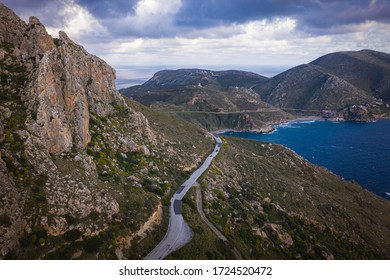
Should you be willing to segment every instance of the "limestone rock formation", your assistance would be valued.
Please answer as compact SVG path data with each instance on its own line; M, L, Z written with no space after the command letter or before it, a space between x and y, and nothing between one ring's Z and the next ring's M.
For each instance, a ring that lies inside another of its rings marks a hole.
M26 28L26 24L18 18L18 16L11 10L1 3L0 4L0 12L1 16L0 29L0 42L7 42L11 43L16 46L20 46L25 39L23 35Z
M89 110L99 115L104 116L112 112L113 108L111 104L124 104L123 100L116 93L114 84L115 76L114 70L98 58L87 53L84 49L73 42L64 32L60 32L57 48L53 48L45 53L33 74L24 99L28 105L29 115L29 126L35 135L39 138L50 153L68 152L74 146L80 149L85 148L90 140L89 129Z
M109 121L109 117L120 111L125 115L120 117L124 121L123 129L112 135L108 124L105 142L111 147L117 145L119 137L128 143L134 143L132 152L144 150L150 156L151 145L156 145L156 138L149 126L148 120L140 113L130 108L115 88L115 71L104 61L89 53L70 39L65 32L60 32L59 39L52 39L41 22L35 17L29 18L29 23L25 23L4 5L0 3L0 72L1 76L0 95L0 233L0 258L20 250L20 239L28 236L28 243L43 246L48 236L61 236L70 231L76 231L86 238L97 235L106 229L113 216L120 211L118 201L114 198L116 194L109 190L112 184L102 182L98 177L95 159L87 153L87 146L91 140L91 119Z
M61 31L58 39L53 39L39 20L32 16L26 24L5 6L0 4L0 219L0 258L56 258L116 258L115 252L119 245L115 240L117 236L135 236L137 232L144 238L154 229L148 226L155 217L155 208L162 212L161 200L176 188L183 176L184 163L199 163L212 146L212 139L205 139L205 132L182 121L171 121L160 125L158 118L167 116L149 112L152 119L151 123L140 110L144 109L124 98L115 88L115 71L104 61L88 52L69 38L66 33ZM188 148L194 144L194 138L204 145L187 155ZM141 240L126 246L124 258L128 256ZM177 138L177 134L183 135L180 145L171 141Z

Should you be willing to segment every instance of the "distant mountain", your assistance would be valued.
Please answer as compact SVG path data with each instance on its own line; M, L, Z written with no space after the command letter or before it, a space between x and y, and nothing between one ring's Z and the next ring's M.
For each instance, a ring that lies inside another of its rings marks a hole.
M197 85L205 86L212 83L215 83L225 88L232 87L248 87L257 83L261 83L267 80L268 78L254 73L234 70L222 71L215 71L199 69L180 69L176 70L163 70L158 72L149 80L142 85L143 89L151 90L176 88L186 86L199 86ZM121 91L124 95L131 96L134 88L130 88Z
M178 70L165 70L157 72L153 77L142 85L120 90L122 94L135 100L140 102L144 105L178 111L204 111L213 112L232 111L253 110L267 105L259 99L257 94L247 89L252 86L264 83L268 78L262 76L254 73L233 70L227 71L214 71L198 69L180 69Z
M280 108L309 109L314 110L335 109L339 109L351 104L362 104L374 101L373 97L368 95L365 91L351 84L339 77L329 73L326 69L312 64L305 64L293 68L278 75L272 78L263 84L255 87L254 90L259 93L262 100Z
M339 52L326 55L319 58L309 64L319 66L326 70L331 74L343 79L354 86L364 91L369 96L373 96L377 98L383 99L384 102L390 102L390 54L383 53L370 50L364 50L356 52Z
M157 72L151 79L142 85L120 90L122 94L135 100L145 105L158 109L177 112L178 116L212 130L220 129L257 130L270 129L264 122L264 118L258 114L253 114L253 112L258 112L271 111L276 121L287 118L284 112L274 108L260 99L258 94L251 89L252 87L266 82L268 78L250 72L230 70L228 71L214 71L198 69L180 69L178 70L165 70Z
M262 100L280 108L308 110L340 110L348 108L346 112L354 106L361 106L362 112L373 112L372 107L383 106L382 102L388 103L390 100L390 54L367 50L355 52L341 52L329 54L321 57L308 64L298 66L284 72L253 88L260 96Z
M165 70L157 72L150 80L141 85L128 88L120 91L124 95L151 107L172 111L181 111L180 116L197 123L207 128L227 129L264 129L270 123L291 117L287 112L296 115L317 115L336 120L370 121L390 114L389 104L390 100L390 54L369 50L364 50L355 52L340 52L328 54L317 59L308 64L304 64L288 70L272 78L267 78L253 73L240 71L215 71L196 69ZM220 112L239 113L232 117L210 116L209 112ZM207 115L195 115L182 112L194 111L207 113ZM243 126L239 120L247 119ZM248 113L244 119L242 112ZM253 112L262 112L263 114L253 114ZM242 125L232 125L238 123Z

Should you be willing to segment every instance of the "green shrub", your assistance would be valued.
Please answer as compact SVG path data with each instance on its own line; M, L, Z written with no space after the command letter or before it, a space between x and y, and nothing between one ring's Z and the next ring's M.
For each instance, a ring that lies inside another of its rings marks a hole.
M7 214L3 213L5 214L1 214L0 217L0 226L8 227L11 226L12 222L11 224L11 220L10 218Z
M99 237L95 236L96 237L87 238L83 243L83 249L88 253L93 253L98 251L99 250L99 246L101 242L100 241Z
M99 220L100 216L100 213L96 211L92 211L88 216L88 218L95 221Z

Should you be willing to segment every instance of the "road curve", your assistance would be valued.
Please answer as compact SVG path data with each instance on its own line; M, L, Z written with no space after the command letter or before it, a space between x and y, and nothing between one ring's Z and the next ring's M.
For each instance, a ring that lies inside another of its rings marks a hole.
M167 232L163 240L143 259L148 260L156 260L165 258L166 256L182 247L190 241L193 235L191 229L185 221L181 212L181 204L183 198L187 192L195 183L198 179L207 169L216 155L218 154L222 144L222 140L217 136L210 134L216 140L216 145L213 151L199 168L193 172L189 179L185 181L171 199L170 204L170 218Z

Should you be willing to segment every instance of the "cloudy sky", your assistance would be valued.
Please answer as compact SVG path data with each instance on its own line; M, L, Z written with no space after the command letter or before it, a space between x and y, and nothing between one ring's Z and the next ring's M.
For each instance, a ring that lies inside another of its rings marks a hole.
M185 66L222 69L237 66L248 69L255 69L269 76L289 67L308 62L329 52L348 50L372 49L390 53L390 0L213 0L46 0L0 0L14 11L26 21L30 15L35 15L42 21L52 36L57 37L58 31L63 30L76 42L83 45L88 51L101 57L116 68L120 75L132 75L128 70L125 74L122 69L135 68L146 71L151 68Z

